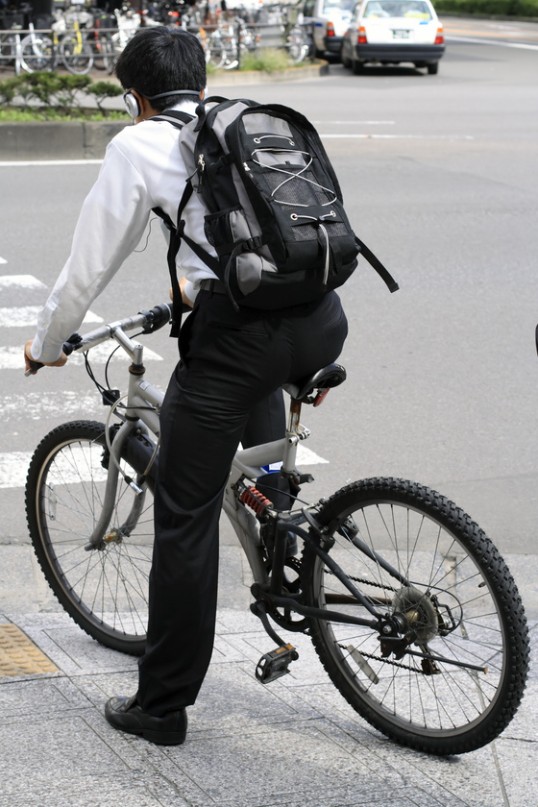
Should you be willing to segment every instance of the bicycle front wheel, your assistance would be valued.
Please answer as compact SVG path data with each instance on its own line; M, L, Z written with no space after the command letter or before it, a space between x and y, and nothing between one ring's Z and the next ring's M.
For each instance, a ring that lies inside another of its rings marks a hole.
M73 74L84 75L90 71L93 65L93 57L92 50L88 42L75 36L67 36L62 39L59 46L59 55L67 70Z
M53 43L49 36L43 35L29 34L21 41L20 50L20 66L27 72L31 73L35 71L48 71L54 69L55 63L55 52Z
M391 739L424 752L440 755L464 753L481 747L496 738L511 721L522 699L528 667L529 649L527 625L521 600L508 568L490 540L462 510L436 492L412 482L390 479L369 479L346 486L324 502L317 517L332 544L328 557L338 563L353 585L367 598L361 603L312 548L306 548L303 562L305 599L309 605L360 618L375 620L369 608L390 616L398 613L403 627L399 636L388 638L376 628L316 619L311 624L313 644L330 678L349 704L366 720Z
M34 549L47 581L60 603L77 624L95 639L107 647L134 655L143 653L146 638L148 583L153 543L153 499L150 489L139 495L120 473L112 519L99 546L88 549L88 540L101 514L110 456L106 446L104 425L93 421L76 421L61 425L49 433L38 446L31 460L26 485L26 508L29 531ZM136 525L125 528L136 496L145 495L143 502L137 500L136 507L142 504ZM120 466L128 478L137 480L137 471L123 458ZM136 439L145 457L151 456L151 446L140 437ZM132 446L124 450L136 465L144 464L144 458L139 462L132 458Z

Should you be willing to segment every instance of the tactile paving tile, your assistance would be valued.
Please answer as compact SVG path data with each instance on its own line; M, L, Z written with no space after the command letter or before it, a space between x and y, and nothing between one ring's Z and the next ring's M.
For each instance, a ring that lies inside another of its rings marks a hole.
M33 674L57 672L58 668L51 661L18 627L12 624L0 624L0 678L14 676Z

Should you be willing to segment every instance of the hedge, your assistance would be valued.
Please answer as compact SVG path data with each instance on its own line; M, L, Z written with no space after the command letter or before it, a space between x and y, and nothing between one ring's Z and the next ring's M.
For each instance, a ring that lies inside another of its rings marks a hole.
M117 84L105 81L93 82L88 75L62 75L50 72L36 72L28 74L23 74L0 81L0 107L21 111L30 111L43 119L74 118L92 117L96 112L103 117L115 117L118 113L113 110L107 109L104 103L107 99L121 95L123 91Z
M441 14L445 12L457 15L470 16L475 15L485 17L517 17L529 19L538 18L538 0L434 0L435 9Z

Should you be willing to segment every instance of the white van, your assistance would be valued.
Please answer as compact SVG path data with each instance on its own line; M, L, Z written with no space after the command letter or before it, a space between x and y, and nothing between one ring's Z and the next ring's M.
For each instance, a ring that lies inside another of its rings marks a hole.
M316 57L328 56L332 56L339 59L340 55L343 35L349 26L353 9L356 4L356 0L304 0L301 10L303 19L302 20L303 25L311 30Z

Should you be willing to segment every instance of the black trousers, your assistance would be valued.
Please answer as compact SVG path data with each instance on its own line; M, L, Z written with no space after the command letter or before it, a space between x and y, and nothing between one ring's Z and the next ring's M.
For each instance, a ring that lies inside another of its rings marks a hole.
M281 438L283 425L280 398L273 393L283 384L303 378L338 358L347 334L347 322L337 295L332 291L319 302L277 312L235 311L225 295L202 291L180 334L180 362L171 378L161 413L161 447L155 499L155 544L150 578L148 638L145 655L140 659L138 701L146 712L159 716L194 703L207 671L213 647L216 615L218 571L218 525L224 488L235 451L243 439L245 445Z

